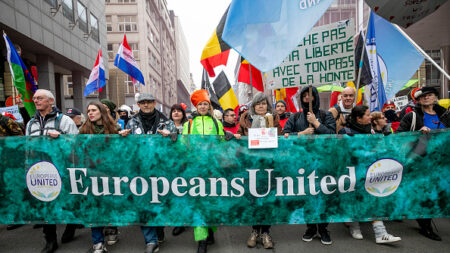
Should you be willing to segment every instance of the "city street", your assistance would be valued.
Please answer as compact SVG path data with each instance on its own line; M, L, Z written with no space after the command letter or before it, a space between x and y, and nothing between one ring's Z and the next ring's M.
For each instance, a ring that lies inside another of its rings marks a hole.
M318 239L305 243L300 239L306 228L306 225L283 225L273 226L271 233L275 242L275 249L266 251L259 243L256 249L247 248L246 241L250 231L250 227L220 227L216 235L216 243L208 248L208 252L215 252L220 253L231 252L235 253L246 252L348 252L447 252L450 247L450 219L446 218L434 219L439 233L443 240L439 242L431 240L422 236L418 233L418 224L413 220L385 222L388 232L394 235L402 237L402 241L389 245L376 245L374 237L372 227L368 222L361 225L364 240L356 240L352 238L343 224L339 223L329 225L333 244L329 246L322 245ZM31 225L24 226L11 231L6 231L6 225L0 225L0 252L9 252L20 253L39 252L45 243L41 229L33 229ZM109 252L143 252L145 248L142 234L138 227L120 228L120 241L116 244L107 248ZM196 252L196 245L193 238L193 232L190 228L182 234L176 237L171 236L172 227L165 228L166 239L160 248L160 252ZM67 244L59 245L57 252L87 252L92 245L90 229L86 228L77 231L74 241ZM59 239L65 226L61 225L58 229L58 237Z

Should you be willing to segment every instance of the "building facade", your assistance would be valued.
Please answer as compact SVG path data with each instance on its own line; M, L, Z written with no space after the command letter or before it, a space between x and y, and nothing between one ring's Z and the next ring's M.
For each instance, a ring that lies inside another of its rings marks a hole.
M107 33L107 53L109 57L108 65L110 70L110 77L108 83L108 90L109 96L117 105L126 104L130 106L135 104L135 94L141 92L151 92L156 98L158 104L156 108L164 112L168 113L172 104L177 103L177 81L176 77L177 65L175 42L175 31L167 8L167 4L165 0L106 0L105 16ZM128 43L132 49L134 57L144 77L145 85L134 86L129 76L114 66L114 58L123 39L125 33L126 34Z
M22 0L18 1L10 0L0 0L0 28L5 31L18 50L22 59L29 70L35 69L39 88L52 90L56 97L56 104L61 110L74 106L85 112L86 103L99 97L98 93L87 97L83 96L86 81L95 62L98 50L106 51L106 28L104 15L105 0ZM6 57L6 48L3 39L2 41L0 72L0 106L4 106L6 98L14 94L11 75ZM104 61L107 62L107 55L104 55ZM65 85L69 79L70 87ZM108 69L105 76L108 77ZM71 93L69 97L69 88Z

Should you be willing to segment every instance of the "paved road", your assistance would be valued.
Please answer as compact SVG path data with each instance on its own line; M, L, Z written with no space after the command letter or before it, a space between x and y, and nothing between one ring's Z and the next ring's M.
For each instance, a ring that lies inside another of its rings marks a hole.
M329 246L322 245L317 238L308 244L300 240L301 236L306 229L306 225L285 225L273 226L272 233L275 243L275 248L271 250L266 250L260 245L254 249L247 248L245 243L250 231L250 227L220 227L216 235L216 243L208 248L211 253L239 253L244 252L257 253L280 252L343 252L348 253L361 252L450 252L450 219L435 219L435 221L443 242L436 242L422 236L417 232L418 228L417 223L413 220L408 220L401 222L385 222L389 233L402 237L402 241L392 245L376 245L374 238L373 231L370 224L364 223L361 227L365 240L353 240L343 224L331 224L329 228L334 243ZM44 240L40 229L33 229L31 225L21 227L12 231L6 231L6 225L0 225L0 252L27 253L40 251L44 244ZM142 235L138 227L120 228L120 240L116 245L107 247L109 252L143 252L145 247ZM196 246L191 228L176 238L171 235L172 227L166 229L166 240L161 247L160 253L196 252ZM90 229L77 230L75 241L60 246L57 252L68 252L72 253L87 252L91 246ZM61 236L64 226L58 226L58 235Z

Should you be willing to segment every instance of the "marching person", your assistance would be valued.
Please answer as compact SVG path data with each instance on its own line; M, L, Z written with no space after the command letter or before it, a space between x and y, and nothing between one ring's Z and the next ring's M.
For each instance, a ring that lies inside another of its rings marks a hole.
M15 117L11 114L7 112L2 112L0 115L0 137L3 136L22 136L23 134L22 129L19 124L15 121Z
M286 112L287 108L286 102L282 100L280 100L276 102L275 106L275 110L277 113L280 119L279 123L280 123L281 128L283 129L285 125L291 114L290 112Z
M423 133L430 133L431 130L435 129L450 128L450 113L444 108L437 104L438 97L438 93L436 89L432 87L423 87L414 93L416 104L413 110L405 115L402 119L396 132L416 131L420 131ZM433 240L440 241L442 240L440 236L434 232L432 228L431 219L416 219L420 227L420 233L426 237Z
M60 112L58 108L53 105L55 101L54 95L48 90L42 89L38 89L33 96L33 101L36 107L36 113L26 125L26 136L43 136L47 135L53 138L57 138L62 134L78 134L78 129L72 119ZM46 244L40 253L53 253L58 247L57 241L56 226L55 224L45 224L43 227L43 232L45 236ZM67 224L66 228L61 239L61 243L66 243L72 240L75 234L76 224Z
M262 92L258 92L254 97L251 104L249 110L245 111L240 118L239 129L236 137L240 138L241 135L248 136L248 132L250 128L274 128L274 127L278 129L278 135L282 134L281 133L281 127L279 123L279 116L273 110L266 95ZM274 245L272 238L270 235L270 225L253 225L251 233L247 241L247 247L254 248L259 240L260 240L263 245L264 249L272 249Z
M320 105L319 93L315 87L312 87L312 98L309 97L309 86L302 89L300 96L300 101L303 111L293 114L288 120L283 130L283 132L286 138L290 135L302 135L325 134L335 134L336 124L332 114L319 109ZM303 241L308 242L312 241L315 237L319 236L321 240L322 244L328 245L333 244L329 233L327 229L328 223L321 223L319 224L307 224L307 229L302 238ZM313 112L309 112L309 103L311 99L312 106Z
M339 132L342 128L346 126L346 118L350 113L352 109L354 106L356 91L353 87L346 87L342 92L341 100L339 101L337 106L329 109L329 112L331 112L336 122L336 133L340 133Z
M350 135L359 134L371 134L375 132L372 129L370 111L368 107L363 105L356 105L352 110L346 121L347 123L346 127L342 128L338 134L346 134ZM383 221L373 221L372 224L375 236L376 243L380 244L397 242L402 239L387 233L386 228ZM350 233L354 239L364 239L360 229L359 222L350 222L349 227Z
M175 104L171 107L170 116L170 121L171 119L174 123L176 128L177 128L177 132L178 134L182 134L183 130L183 125L187 120L186 112L180 104Z
M236 122L236 114L234 110L230 108L229 108L225 110L223 114L223 126L225 131L228 131L234 134L236 134L239 128L239 123Z
M119 133L117 125L109 115L105 107L99 102L93 101L88 104L87 108L87 112L88 118L85 122L80 129L80 134L117 134ZM104 227L91 227L91 235L93 242L92 252L96 253L100 253L107 252L105 245L104 232L103 234ZM110 232L113 236L114 244L117 240L117 236L118 232L116 227L110 227L112 228L107 228L105 232L109 234Z
M68 108L66 111L65 115L69 116L74 122L76 124L77 128L80 128L84 122L83 117L84 119L84 115L76 108Z
M224 132L222 124L219 120L215 119L213 115L213 110L209 96L208 92L203 89L194 91L191 95L191 100L192 104L196 107L197 111L192 114L192 119L184 123L183 130L183 135L224 135ZM194 227L194 235L195 239L198 243L198 253L207 253L207 244L213 244L215 241L214 237L214 233L217 229L217 227Z
M376 133L381 133L387 135L394 132L393 131L393 130L389 125L385 116L382 112L375 111L370 114L371 118L371 123L373 132Z
M129 134L160 134L165 137L166 137L172 134L177 134L177 129L172 120L166 118L164 114L155 109L156 105L156 99L151 93L140 93L137 99L137 104L140 109L138 113L129 120L125 130L121 131L121 135L125 137ZM158 241L161 242L164 240L164 227L141 226L141 230L144 236L146 247L145 253L150 253L157 252L159 249Z

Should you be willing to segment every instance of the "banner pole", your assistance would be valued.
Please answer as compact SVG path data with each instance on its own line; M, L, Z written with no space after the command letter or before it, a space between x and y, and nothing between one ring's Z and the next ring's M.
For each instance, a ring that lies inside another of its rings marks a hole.
M357 104L358 94L359 94L360 82L364 60L365 55L366 51L366 41L365 41L367 36L369 21L370 23L370 15L368 20L365 32L361 32L360 30L360 38L358 39L363 39L363 46L361 54L361 56L359 64L359 68L356 86L356 93L354 102L355 106ZM362 35L363 33L363 38L361 38L361 33ZM361 22L362 24L362 21ZM361 95L362 97L362 94Z
M395 24L391 24L413 45L427 60L429 60L445 77L449 80L450 80L450 76L449 74L445 72L445 70L440 67L429 55L411 38L397 25Z
M312 86L313 85L309 84L309 112L313 113L314 114L313 110L312 99ZM309 123L309 127L312 127L312 125L313 124Z

